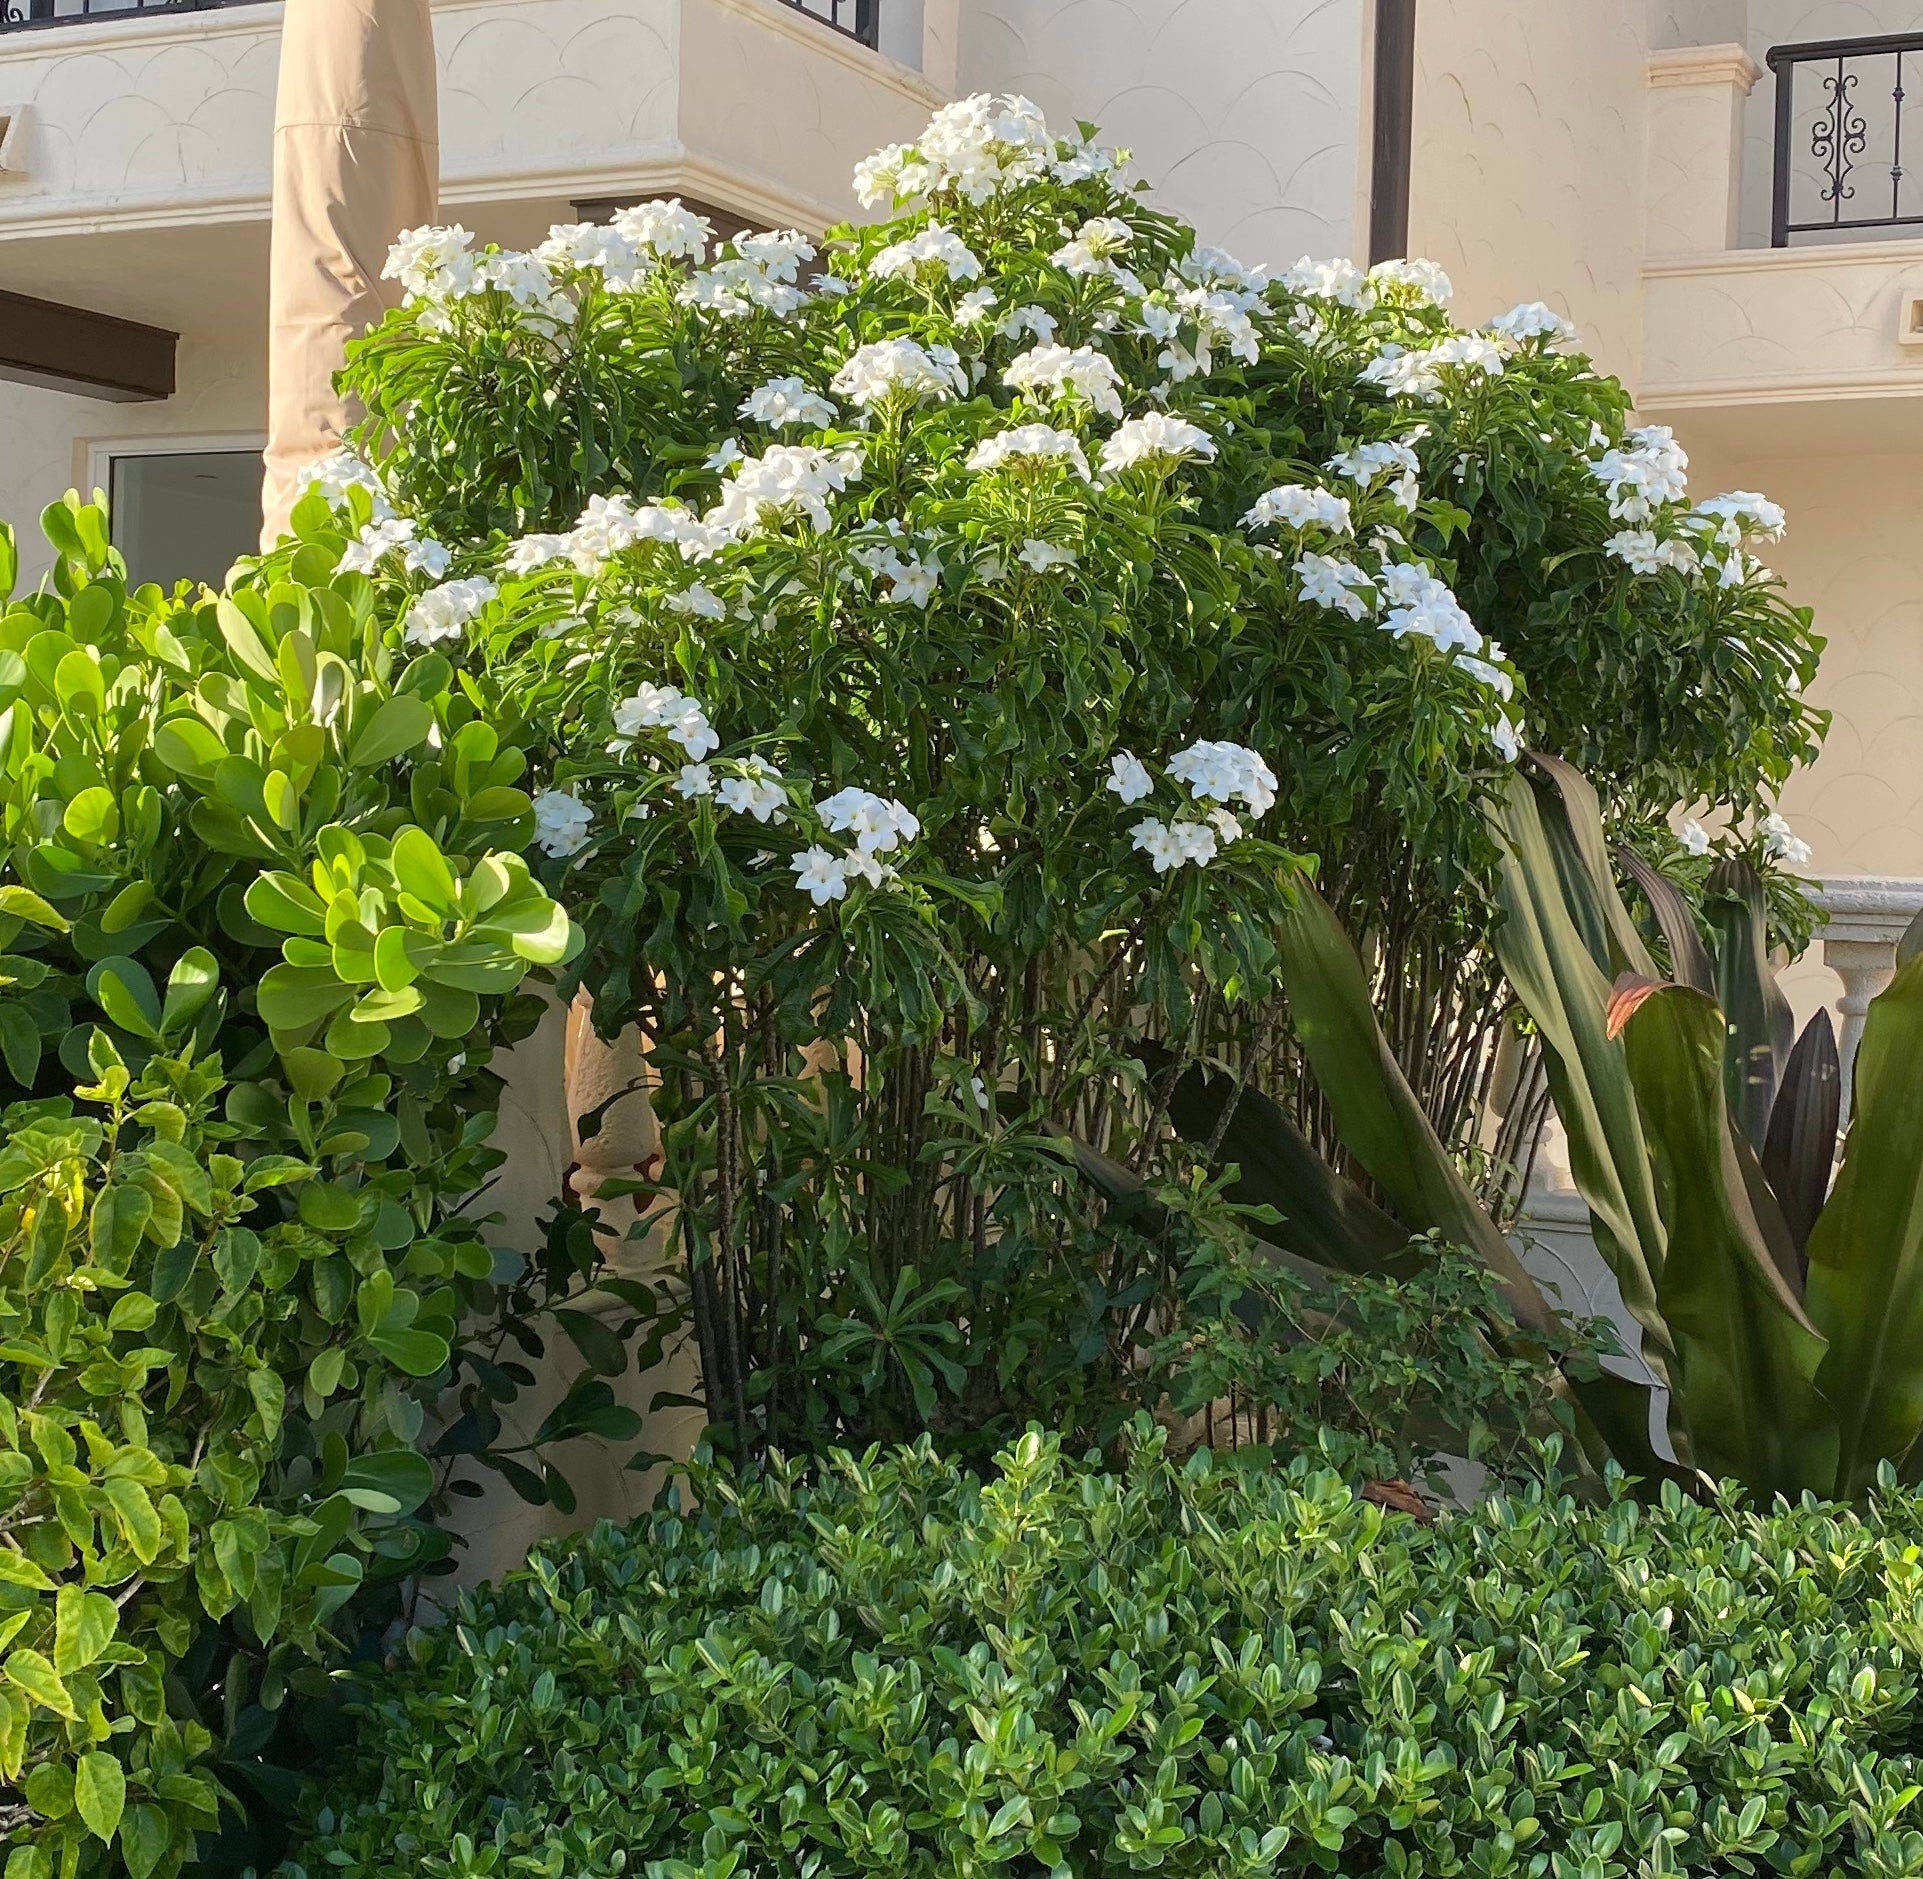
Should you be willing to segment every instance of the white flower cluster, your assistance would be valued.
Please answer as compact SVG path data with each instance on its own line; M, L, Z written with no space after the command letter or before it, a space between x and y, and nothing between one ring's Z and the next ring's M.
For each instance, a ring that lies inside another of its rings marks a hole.
M1795 835L1788 822L1777 812L1765 817L1760 826L1766 854L1792 867L1806 867L1813 858L1813 851L1809 844Z
M920 835L920 821L900 801L848 786L816 806L823 828L855 837L853 850L837 851L816 843L794 856L788 864L796 876L795 886L819 907L846 897L850 881L858 878L877 888L893 877L893 870L881 860Z
M1240 839L1244 831L1231 806L1239 803L1250 816L1260 817L1274 805L1278 780L1260 755L1248 747L1227 741L1199 740L1168 761L1168 777L1187 788L1191 803L1204 809L1202 816L1145 817L1130 830L1133 848L1147 855L1156 873L1165 874L1184 865L1206 866L1215 859L1221 845ZM1111 774L1105 787L1127 805L1143 800L1154 791L1153 776L1132 752L1123 751L1111 758Z
M1012 467L1042 467L1052 462L1066 462L1084 481L1092 481L1092 473L1080 440L1072 433L1039 423L1013 427L980 439L965 462L970 471L983 472Z
M1051 393L1056 397L1079 396L1098 412L1120 420L1124 415L1119 372L1108 356L1089 344L1072 348L1046 342L1017 355L1004 370L1003 383L1011 389L1036 397Z
M830 387L864 410L893 401L943 400L967 394L968 377L953 349L939 344L925 347L912 339L896 338L863 344L837 369Z
M838 416L837 406L814 391L800 377L788 376L773 379L752 391L739 407L739 416L775 429L791 428L820 429L832 425Z
M955 231L937 222L932 222L912 236L884 247L869 264L868 271L876 279L919 279L939 276L953 282L981 279L982 263Z
M696 271L679 291L685 303L733 318L745 317L759 310L782 317L794 311L807 297L798 283L800 265L817 257L815 245L798 231L784 230L742 235L729 244L734 253L718 258L711 266Z
M1394 475L1390 492L1400 507L1412 513L1420 502L1419 472L1421 467L1413 446L1425 434L1420 428L1401 439L1358 444L1333 456L1324 467L1368 490L1382 477Z
M727 532L705 523L695 512L672 503L652 502L637 504L619 493L591 498L572 532L565 534L534 534L512 543L501 561L503 573L521 576L560 562L569 562L579 573L597 575L616 554L646 541L673 546L685 560L711 558L728 539Z
M330 506L339 507L346 503L350 489L361 489L369 495L373 519L378 522L391 517L394 512L384 487L375 471L355 452L344 447L314 462L301 474L299 494L318 493Z
M674 787L684 799L711 799L725 812L749 815L760 824L787 822L787 794L782 774L759 756L751 755L729 763L730 773L717 778L714 764L696 761L683 766Z
M1573 324L1544 303L1538 301L1522 303L1489 322L1487 330L1496 340L1518 350L1529 340L1538 339L1548 346L1574 344L1580 336Z
M438 581L451 563L451 551L436 538L418 536L416 521L390 514L370 522L343 552L339 565L342 572L374 573L381 562L398 553L404 574L423 573Z
M1354 534L1350 500L1318 486L1293 484L1275 487L1261 494L1241 520L1241 526L1252 529L1281 526L1299 533L1314 527L1344 536Z
M632 750L638 738L648 730L661 730L684 751L691 763L698 764L721 743L701 703L674 687L643 683L634 695L615 704L612 715L616 738L607 746L611 754L625 754Z
M888 146L857 165L854 186L864 206L890 205L918 196L935 195L952 188L973 204L983 203L999 189L1049 175L1069 183L1102 174L1112 167L1112 159L1094 147L1052 138L1041 112L1029 99L1016 95L976 94L939 109L916 144Z
M1441 306L1453 297L1453 287L1446 273L1435 263L1420 259L1384 261L1365 271L1348 259L1317 262L1306 256L1280 277L1283 287L1300 298L1325 302L1361 312L1372 311L1384 298Z
M1413 635L1430 640L1442 652L1461 650L1472 655L1482 652L1485 641L1450 588L1421 563L1390 563L1381 568L1377 583L1388 610L1381 623L1382 629L1398 639Z
M546 789L535 794L532 803L535 826L535 842L549 858L563 858L577 853L586 843L593 820L593 810L568 790Z
M446 582L415 597L408 610L404 637L407 644L420 645L460 641L465 626L476 618L499 593L494 583L484 578L474 577Z
M1687 455L1668 426L1649 426L1630 430L1626 444L1611 447L1588 465L1590 475L1605 488L1611 518L1639 524L1649 521L1662 506L1683 501L1687 491Z
M1217 446L1201 428L1186 420L1165 412L1155 411L1124 421L1103 443L1100 461L1103 474L1111 479L1141 466L1161 471L1189 458L1211 459L1217 455Z
M1361 372L1362 381L1380 386L1391 396L1439 403L1449 381L1444 377L1447 372L1478 373L1486 377L1501 376L1505 368L1503 346L1482 334L1462 333L1449 335L1422 348L1406 349L1396 343L1387 344Z
M1156 361L1175 383L1213 372L1213 351L1219 346L1244 363L1255 364L1261 356L1260 339L1252 315L1262 303L1261 291L1220 285L1184 285L1178 276L1156 293L1144 298L1138 314L1141 331L1164 343Z
M891 603L927 608L939 586L942 565L932 551L904 554L893 540L855 550L852 559L890 584L885 599ZM900 524L891 527L891 535L901 535Z
M829 501L861 476L863 453L851 448L828 450L806 445L774 445L759 457L743 457L732 464L719 501L707 514L704 525L738 538L795 518L807 521L818 533L831 528Z
M617 212L610 224L557 224L550 228L548 239L533 253L550 270L599 273L611 291L631 291L642 285L666 262L684 260L699 264L705 257L713 226L674 199L644 202Z
M1135 298L1143 298L1147 290L1118 258L1130 249L1135 233L1128 223L1112 216L1098 216L1085 221L1071 237L1049 255L1050 263L1079 278L1106 278L1119 284Z

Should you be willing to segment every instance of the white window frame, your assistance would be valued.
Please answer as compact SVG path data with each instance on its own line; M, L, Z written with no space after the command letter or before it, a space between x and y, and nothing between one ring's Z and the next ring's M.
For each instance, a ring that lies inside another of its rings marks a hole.
M90 499L93 490L101 490L112 500L111 465L115 457L192 455L252 451L265 452L267 437L264 432L192 434L158 433L86 439L86 477L83 495Z

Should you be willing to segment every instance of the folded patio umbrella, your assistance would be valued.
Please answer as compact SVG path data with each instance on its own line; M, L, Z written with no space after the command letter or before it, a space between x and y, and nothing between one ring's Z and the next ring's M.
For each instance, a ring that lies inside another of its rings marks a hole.
M438 200L437 79L429 0L286 0L276 113L270 276L269 429L263 497L263 546L272 546L284 529L306 467L335 448L354 415L332 384L349 341L398 300L398 284L380 279L389 247L399 230L433 220Z

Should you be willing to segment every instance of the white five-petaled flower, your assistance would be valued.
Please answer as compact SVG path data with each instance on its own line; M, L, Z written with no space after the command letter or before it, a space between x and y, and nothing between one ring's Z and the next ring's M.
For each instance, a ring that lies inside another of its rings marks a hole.
M957 325L973 325L984 321L998 304L998 296L991 288L981 287L970 291L957 302L954 314Z
M389 514L371 521L344 551L339 564L341 572L372 573L381 561L398 552L405 573L423 573L438 581L451 563L451 551L437 539L417 536L416 521Z
M1350 501L1326 489L1310 485L1293 484L1275 487L1261 494L1240 521L1245 528L1280 526L1299 532L1314 527L1345 536L1354 533Z
M797 853L789 863L796 876L795 887L809 896L818 907L844 898L847 892L849 875L842 856L820 845L813 845Z
M1190 458L1211 459L1217 454L1217 446L1204 430L1187 420L1157 410L1125 421L1102 445L1101 466L1104 476L1115 477L1139 466L1165 467Z
M548 789L535 794L532 803L536 842L550 858L563 858L576 852L585 845L593 818L593 811L569 791Z
M1142 762L1131 752L1124 750L1113 755L1110 760L1111 774L1105 785L1106 789L1117 796L1124 805L1131 805L1152 793L1154 786L1153 777Z
M464 626L476 618L497 595L496 584L479 576L443 583L416 596L409 609L404 637L407 644L424 645L460 640Z
M1390 563L1382 568L1377 581L1388 610L1381 622L1382 629L1398 639L1413 635L1428 639L1444 652L1459 650L1473 655L1481 652L1485 641L1449 587L1421 563Z
M1049 256L1051 263L1078 276L1125 273L1117 268L1115 257L1127 251L1134 239L1134 232L1126 222L1114 217L1097 216L1086 221L1072 237Z
M643 682L634 695L615 704L612 715L616 738L609 748L617 754L627 751L643 731L659 729L683 749L691 763L697 765L720 744L700 702L673 687Z
M869 275L879 279L909 278L939 274L954 282L980 279L983 268L979 259L956 232L942 224L931 222L917 233L880 250L869 264Z
M715 798L720 805L731 812L747 814L759 823L784 822L787 799L780 773L760 757L751 755L740 760L739 774L722 780L715 788Z
M1625 564L1637 575L1651 576L1667 570L1693 575L1701 566L1701 557L1695 544L1680 537L1660 538L1650 529L1621 530L1606 539L1603 545L1606 553Z
M705 763L690 763L681 768L674 787L681 796L688 799L709 797L713 792L714 786L711 766Z
M833 424L838 414L835 404L813 391L800 377L789 376L774 379L753 390L739 407L738 416L778 429L789 428L820 429Z
M1147 817L1132 828L1132 847L1146 853L1156 873L1163 874L1187 864L1206 866L1215 858L1220 833L1210 821L1167 821Z
M1013 358L1003 373L1003 384L1030 395L1079 396L1097 411L1120 420L1125 412L1120 393L1120 375L1112 360L1093 346L1068 347L1044 342Z
M346 502L349 489L360 488L369 495L373 519L379 521L392 515L391 505L377 473L355 452L343 447L312 463L302 472L299 485L301 495L316 493L334 507Z
M1073 550L1036 538L1026 539L1015 558L1034 573L1044 574L1076 566L1079 558Z
M1052 462L1063 462L1085 480L1092 480L1092 474L1080 440L1072 433L1039 423L1013 427L981 439L966 460L966 468L977 473L1013 467L1040 468Z
M1402 509L1413 513L1420 500L1418 478L1420 463L1413 446L1424 433L1420 429L1401 439L1358 444L1335 454L1324 467L1367 489L1383 476L1392 476L1391 494Z
M1733 491L1698 502L1683 519L1685 525L1709 533L1718 544L1729 549L1740 548L1748 537L1779 539L1787 526L1784 508L1763 495L1750 491Z
M670 612L719 620L726 618L727 604L706 585L698 582L686 589L666 594L662 604Z
M1685 853L1693 857L1703 857L1709 853L1712 845L1712 839L1706 828L1693 817L1685 820L1679 833L1679 841Z

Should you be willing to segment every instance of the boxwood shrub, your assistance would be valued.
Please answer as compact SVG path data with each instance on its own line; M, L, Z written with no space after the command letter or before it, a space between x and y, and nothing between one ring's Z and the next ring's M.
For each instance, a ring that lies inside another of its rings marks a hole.
M373 1688L357 1755L316 1810L308 1873L728 1878L732 1875L1267 1873L1563 1875L1916 1873L1923 1862L1917 1811L1923 1507L1891 1483L1859 1513L1808 1501L1761 1514L1733 1498L1581 1501L1549 1483L1422 1526L1364 1503L1332 1471L1199 1456L1179 1467L1145 1426L1125 1474L1075 1464L1033 1433L982 1483L923 1447L739 1479L698 1466L692 1505L541 1550L500 1588L477 1591Z

